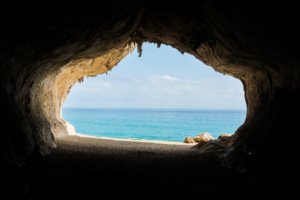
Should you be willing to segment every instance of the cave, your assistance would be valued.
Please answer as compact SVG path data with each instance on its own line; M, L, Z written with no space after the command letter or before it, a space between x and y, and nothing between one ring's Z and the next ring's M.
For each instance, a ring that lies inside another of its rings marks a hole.
M155 44L144 43L142 48L143 54L140 58L136 49L120 61L111 71L92 77L85 77L83 81L74 85L70 91L66 99L61 107L63 119L73 126L76 130L77 134L98 137L105 139L113 138L118 139L137 140L151 142L177 142L182 143L187 138L206 132L217 138L223 133L232 134L244 122L246 111L243 87L241 81L214 71L211 67L205 65L193 56L181 53L177 50L169 46L162 45L158 48ZM185 141L194 142L190 138Z
M0 142L2 186L1 192L8 197L20 197L39 199L43 197L70 196L107 197L142 197L128 190L134 188L145 193L145 198L156 199L166 199L207 196L211 198L264 199L281 195L286 198L296 192L291 185L289 179L298 175L295 165L297 158L294 134L298 127L300 80L299 32L297 26L300 15L296 6L287 2L231 1L171 2L164 4L154 1L133 0L124 2L111 1L100 4L77 1L71 4L37 4L33 6L28 4L6 5L1 8L0 56L1 64L1 123L2 133ZM97 145L79 146L75 152L71 151L69 142L59 138L72 137L72 128L61 118L60 107L72 85L86 76L91 76L108 71L114 66L136 46L142 55L143 42L169 45L181 51L192 55L219 72L230 75L242 81L244 87L247 106L247 114L245 122L230 139L213 141L197 148L197 152L190 156L176 151L165 156L166 166L175 166L167 168L163 165L156 165L158 161L162 161L148 152L136 152L140 161L126 163L128 167L112 168L126 161L121 151L113 155L108 154L95 161L93 151ZM99 183L100 179L103 187L99 189L91 183ZM108 193L110 188L114 188L120 193ZM78 186L81 181L86 185Z

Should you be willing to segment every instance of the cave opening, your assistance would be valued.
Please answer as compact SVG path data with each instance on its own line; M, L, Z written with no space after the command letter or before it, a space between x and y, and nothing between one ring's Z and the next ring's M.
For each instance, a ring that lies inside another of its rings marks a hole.
M119 62L117 66L106 72L80 79L73 87L62 107L62 117L76 128L77 135L127 139L159 141L186 142L194 142L193 138L202 133L210 133L216 140L221 134L232 135L244 121L246 113L246 108L243 88L241 82L233 77L224 75L215 71L191 55L181 53L172 47L164 45L159 46L149 43L143 43L143 54L140 58L137 48Z
M273 197L293 195L297 190L283 188L292 184L289 179L295 177L298 171L293 163L297 157L297 140L288 138L298 130L300 93L299 69L299 31L297 25L299 17L298 7L288 2L278 2L267 3L256 1L243 2L239 1L205 1L197 2L193 1L175 2L164 5L160 2L134 0L121 2L109 1L99 4L77 1L70 4L36 4L36 8L27 3L23 5L15 4L7 7L3 6L1 39L1 86L0 90L2 107L1 164L6 170L1 171L8 179L1 178L2 185L12 187L11 194L23 194L33 191L47 197L57 198L62 190L67 197L78 197L79 190L88 195L92 191L90 185L98 192L100 179L106 187L106 181L125 183L132 192L130 183L131 174L146 195L150 194L149 185L141 185L139 175L155 175L153 165L160 171L153 179L158 187L167 180L171 184L169 192L176 196L184 187L172 185L180 174L183 183L190 183L187 178L198 184L193 189L188 188L182 193L186 200L186 195L193 194L198 198L206 192L211 200L211 195L216 195L222 198L234 195L240 199L244 199L250 194L258 193ZM179 150L161 159L149 144L147 149L136 145L129 149L130 144L121 146L108 144L96 144L90 140L86 144L71 136L75 131L61 116L61 107L72 85L85 76L93 76L104 73L113 67L138 45L146 41L169 45L183 52L190 53L219 72L231 75L243 82L247 107L246 120L227 143L214 141L193 151L182 144ZM49 178L40 177L41 183L36 178L40 164L46 158ZM125 195L124 191L114 188L115 193ZM139 169L141 173L128 173L132 169ZM97 184L88 184L87 176ZM85 190L79 187L80 182L84 182ZM127 171L123 167L123 161L127 161ZM96 173L86 173L92 168ZM73 143L63 139L68 137ZM36 177L27 181L27 177ZM53 174L61 175L58 179ZM102 189L101 193L109 190ZM185 148L186 154L182 153Z

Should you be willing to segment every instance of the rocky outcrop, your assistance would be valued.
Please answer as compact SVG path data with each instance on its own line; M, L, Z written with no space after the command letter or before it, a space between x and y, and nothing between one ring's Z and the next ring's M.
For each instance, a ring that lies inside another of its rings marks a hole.
M120 47L109 51L100 56L95 58L85 59L80 59L74 60L63 66L62 66L58 72L48 76L48 78L43 81L42 84L45 88L41 87L36 91L33 92L41 94L42 98L37 99L40 101L36 104L40 105L40 110L39 115L42 112L52 126L51 129L51 133L57 137L62 136L75 134L75 130L72 125L67 122L62 118L61 113L63 103L72 87L76 82L82 82L85 77L94 76L105 73L113 68L123 58L136 47L134 44L125 44Z
M214 139L212 135L211 134L207 132L204 132L199 134L195 137L188 137L184 139L184 143L205 143L210 141Z
M201 133L197 135L194 139L196 142L203 142L201 141L206 142L213 140L214 139L212 135L210 133L206 132L202 133Z
M226 139L232 136L234 134L225 133L221 133L223 134L219 135L218 139Z
M194 139L195 138L189 137L187 137L184 139L184 143L196 143Z

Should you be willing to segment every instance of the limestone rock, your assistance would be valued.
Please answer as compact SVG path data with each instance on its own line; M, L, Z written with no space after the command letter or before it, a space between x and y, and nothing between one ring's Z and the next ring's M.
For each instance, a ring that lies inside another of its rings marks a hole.
M194 138L192 138L196 141L194 142L206 142L210 141L214 139L212 135L211 134L207 132L204 132L199 134Z
M199 134L195 137L189 137L185 138L184 143L203 143L203 142L205 143L214 139L211 134L207 132L204 132Z
M195 143L195 140L193 138L189 137L188 137L184 139L184 143Z
M225 139L230 137L234 134L225 133L223 133L217 138L220 139Z

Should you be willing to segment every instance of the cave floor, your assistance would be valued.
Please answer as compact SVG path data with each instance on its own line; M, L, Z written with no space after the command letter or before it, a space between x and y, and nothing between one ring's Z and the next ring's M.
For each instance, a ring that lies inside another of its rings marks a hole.
M37 198L46 196L52 199L58 197L92 199L98 198L107 199L118 199L119 197L133 199L172 199L176 198L183 199L201 196L220 197L236 198L251 196L251 184L243 177L232 171L220 167L219 159L211 153L200 153L198 149L192 145L169 145L127 141L107 140L74 136L56 139L57 148L53 152L46 156L42 166L39 168L38 177L34 182L36 190L34 194ZM230 192L234 187L237 192L233 193ZM142 192L143 197L139 196Z

